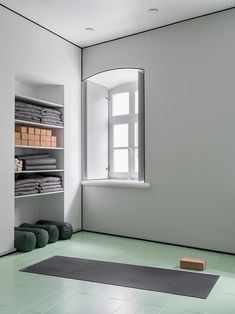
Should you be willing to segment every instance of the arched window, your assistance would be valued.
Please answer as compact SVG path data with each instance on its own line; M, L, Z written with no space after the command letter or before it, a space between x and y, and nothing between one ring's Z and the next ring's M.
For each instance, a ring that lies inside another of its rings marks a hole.
M144 75L143 70L135 69L119 69L103 72L95 75L83 81L83 167L83 180L109 179L120 179L144 181Z

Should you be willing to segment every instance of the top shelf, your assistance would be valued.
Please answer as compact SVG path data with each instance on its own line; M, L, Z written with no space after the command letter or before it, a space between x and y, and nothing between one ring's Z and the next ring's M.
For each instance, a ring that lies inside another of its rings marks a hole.
M37 105L44 107L59 108L64 108L64 106L60 104L57 104L55 103L42 100L30 97L21 95L15 95L15 100L18 101L30 104Z

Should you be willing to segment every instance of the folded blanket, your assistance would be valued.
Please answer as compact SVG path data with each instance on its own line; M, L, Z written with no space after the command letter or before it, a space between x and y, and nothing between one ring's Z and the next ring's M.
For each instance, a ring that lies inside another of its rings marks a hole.
M52 121L55 122L53 121L57 122L61 122L62 124L62 119L59 119L51 117L41 117L41 120L44 121L49 120L47 121Z
M48 118L52 119L61 120L61 116L58 115L53 113L42 113L41 116L43 118Z
M16 105L15 110L18 112L27 112L41 114L41 109L30 108L24 107L17 107Z
M15 186L15 191L25 191L34 190L39 188L39 184L35 185L37 184L34 184L30 186Z
M50 154L48 153L39 153L35 154L30 154L20 155L16 155L17 158L21 160L24 159L24 160L38 158L50 157Z
M15 185L15 189L21 188L25 188L29 187L31 188L38 187L39 185L39 181L36 183L26 183L16 184L17 182L16 180Z
M53 113L58 115L62 115L62 112L59 111L55 109L45 108L42 109L42 114L49 113Z
M24 169L27 170L52 170L56 169L56 165L28 165L30 166L25 166Z
M22 117L36 119L40 119L41 117L40 115L36 115L28 114L25 112L15 112L15 117Z
M61 187L62 185L62 181L57 181L59 182L42 182L40 183L40 187L45 188L43 187L48 187L55 186L56 185Z
M28 159L24 159L24 164L25 166L42 165L56 165L56 160L57 159L48 157L44 157L42 158L36 158Z
M31 190L33 191L21 192L15 192L15 196L28 195L40 193L39 192L38 190Z
M45 176L44 178L43 176L40 180L40 185L41 183L50 182L61 182L62 180L63 179L59 176Z
M32 115L33 116L41 117L41 111L35 110L36 109L32 109L28 108L30 109L25 108L23 109L18 109L18 107L15 111L15 113L20 114Z
M38 185L37 187L29 187L15 188L15 193L18 192L25 192L38 191L39 187L38 189Z
M41 121L41 119L39 118L26 117L25 115L15 115L15 119L17 119L27 121L40 123Z
M30 108L34 109L39 110L41 111L43 108L37 105L34 105L26 103L16 101L15 103L15 107L18 108Z
M54 185L46 186L41 186L40 184L39 188L40 190L44 190L58 188L62 188L62 185L60 184L52 184Z
M28 179L17 179L15 183L16 187L17 186L28 183L35 183L39 184L40 180L35 178L36 179L31 178L33 179L30 178Z
M63 191L63 188L53 188L55 189L50 189L40 190L39 193L47 193L52 192Z
M41 119L41 123L50 125L54 125L63 126L63 125L62 121L58 121L49 119Z
M41 120L49 120L53 121L62 122L62 119L58 117L46 116L41 116Z
M25 112L15 112L15 117L21 118L19 117L25 118L23 117L28 118L30 118L34 120L36 120L41 119L41 115L39 114L29 114L28 112L28 114Z

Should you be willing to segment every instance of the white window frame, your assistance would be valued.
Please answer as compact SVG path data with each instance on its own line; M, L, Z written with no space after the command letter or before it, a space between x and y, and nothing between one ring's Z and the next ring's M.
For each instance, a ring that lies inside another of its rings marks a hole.
M134 183L135 181L139 184L145 182L145 103L144 70L142 69L134 69L138 71L138 82L137 86L138 94L138 114L134 118L134 120L137 116L136 122L138 122L138 172L136 175L132 175L132 180L129 179L130 177L128 172L128 177L125 172L124 175L119 173L120 179L124 179L123 181ZM84 80L82 83L82 174L83 180L96 181L103 178L99 178L91 179L87 177L88 172L87 155L88 151L87 140L89 135L87 127L87 114L88 98L87 82L89 81L94 82L94 77L105 72L107 71L104 71ZM114 180L112 180L112 175L110 164L110 156L108 156L104 154L104 158L107 159L107 167L104 168L107 174L106 180L112 182L118 182L116 175ZM109 122L109 116L107 119L107 129L108 145L110 145L110 136L111 138L108 120ZM134 162L131 170L132 174L134 170ZM121 69L114 69L112 70L107 70L111 72ZM135 97L133 93L133 104ZM131 124L134 126L135 121ZM133 151L133 159L134 157L134 149ZM134 143L134 138L132 139L133 143ZM108 155L111 154L107 152Z
M138 83L127 83L129 84L124 84L117 87L109 91L109 179L121 179L138 180L138 174L135 170L135 148L138 148L138 146L135 146L134 139L135 141L135 123L138 123L138 113L135 113L135 92L138 91ZM129 93L129 115L118 115L112 116L113 101L113 96L120 93ZM128 124L128 146L115 148L113 146L113 132L114 126L119 124ZM113 163L114 157L114 149L128 149L128 172L114 172L114 167Z

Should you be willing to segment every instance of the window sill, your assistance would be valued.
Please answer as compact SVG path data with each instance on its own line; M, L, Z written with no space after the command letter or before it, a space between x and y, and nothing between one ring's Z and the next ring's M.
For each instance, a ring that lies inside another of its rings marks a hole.
M86 180L81 182L82 185L87 186L95 186L114 187L118 187L137 188L143 188L147 189L151 187L151 184L140 181L124 180L116 180L108 179L104 179L102 180Z

